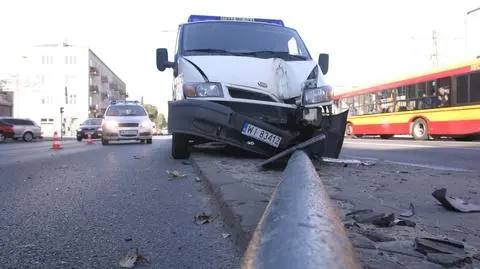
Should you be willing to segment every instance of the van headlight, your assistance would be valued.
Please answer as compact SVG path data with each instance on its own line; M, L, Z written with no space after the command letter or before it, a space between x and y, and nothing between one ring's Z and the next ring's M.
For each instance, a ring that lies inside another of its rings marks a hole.
M185 94L186 97L223 97L223 93L221 84L219 83L205 82L201 83L187 83L183 84L183 90Z
M324 85L326 86L322 86L314 88L308 88L304 89L302 101L303 105L309 105L327 102L330 102L332 99L332 87L328 85Z

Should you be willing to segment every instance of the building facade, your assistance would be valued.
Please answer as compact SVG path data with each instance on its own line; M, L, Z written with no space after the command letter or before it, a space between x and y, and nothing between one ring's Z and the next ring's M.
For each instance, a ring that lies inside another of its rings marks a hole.
M43 45L31 47L25 55L23 65L19 73L21 84L14 90L13 99L13 117L28 118L40 124L45 136L51 136L55 130L66 135L73 135L79 124L89 117L102 117L110 100L123 100L127 99L126 85L94 52L87 47L72 46L65 44L55 44L51 45ZM63 107L63 114L59 113Z

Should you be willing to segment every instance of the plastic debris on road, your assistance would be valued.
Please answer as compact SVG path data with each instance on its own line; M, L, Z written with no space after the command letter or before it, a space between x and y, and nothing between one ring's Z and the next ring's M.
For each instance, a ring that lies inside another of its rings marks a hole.
M480 212L480 205L472 204L464 201L464 200L450 196L447 196L447 192L446 188L442 188L442 189L435 190L432 194L432 196L436 199L447 209L452 211L456 211L464 213L476 212Z

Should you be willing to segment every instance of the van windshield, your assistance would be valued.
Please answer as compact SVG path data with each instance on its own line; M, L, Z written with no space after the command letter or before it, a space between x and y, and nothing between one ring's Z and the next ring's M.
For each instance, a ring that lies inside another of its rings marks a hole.
M187 56L192 55L226 55L247 56L263 58L270 58L274 57L281 58L285 60L311 60L311 57L302 40L296 31L292 29L275 25L256 23L221 21L216 21L214 22L207 22L187 24L183 26L181 50L183 55Z

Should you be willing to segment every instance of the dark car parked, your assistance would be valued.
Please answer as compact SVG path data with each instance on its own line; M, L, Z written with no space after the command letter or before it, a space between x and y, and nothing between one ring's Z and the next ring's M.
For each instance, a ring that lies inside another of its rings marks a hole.
M7 138L13 138L15 133L14 132L14 125L10 123L0 120L0 143L4 142L6 139Z
M83 122L77 130L77 141L82 141L82 139L84 139L88 138L89 133L90 134L92 139L101 138L102 136L102 131L101 127L102 125L103 119L99 118L89 118Z

